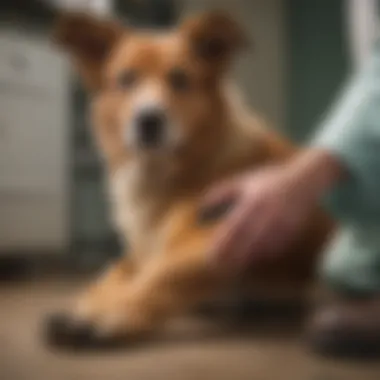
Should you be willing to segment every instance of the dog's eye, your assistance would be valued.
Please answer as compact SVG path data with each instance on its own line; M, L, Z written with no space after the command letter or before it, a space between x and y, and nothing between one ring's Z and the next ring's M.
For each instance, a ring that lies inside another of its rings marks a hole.
M130 70L122 73L121 73L117 79L117 85L119 89L125 90L129 89L137 82L138 76L136 72L132 70Z
M190 87L190 79L188 74L184 71L180 69L175 69L169 73L168 78L169 83L172 88L177 91L185 91L189 89Z

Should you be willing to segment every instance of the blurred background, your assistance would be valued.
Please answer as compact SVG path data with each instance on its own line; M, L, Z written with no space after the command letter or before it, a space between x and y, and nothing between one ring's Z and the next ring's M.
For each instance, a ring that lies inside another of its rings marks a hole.
M23 379L24 371L2 372L16 356L25 359L34 349L9 350L16 344L12 336L4 332L9 327L28 331L26 315L33 309L17 309L22 304L45 305L46 293L32 293L32 281L22 291L23 297L12 297L20 285L32 279L42 284L45 277L93 272L120 254L119 244L108 218L102 168L92 142L86 115L86 95L64 57L50 44L50 34L53 18L49 3L59 7L77 8L100 14L114 14L127 23L138 26L164 28L172 25L187 14L207 9L226 8L245 27L253 47L242 56L236 66L236 78L249 103L269 120L273 126L298 142L307 141L349 72L366 60L368 42L376 32L367 26L374 24L376 0L50 0L0 0L0 281L0 323L3 315L3 326L0 330L0 345L8 353L0 352L0 380ZM265 362L269 368L272 359L286 361L287 355L299 355L297 350L277 342L271 349L275 356L260 357L261 363L248 377L237 372L224 372L238 378L254 378L252 373L259 374ZM42 356L27 364L37 370L31 380L56 378L56 373L40 377L37 367L47 360ZM302 358L298 373L291 380L309 377L310 362ZM73 372L64 379L98 378L92 363L87 366L93 377L87 377L85 372ZM330 369L316 367L311 378L323 380ZM378 372L356 372L355 377L378 379ZM36 339L27 334L18 340L17 347L29 347L23 339ZM142 368L154 364L141 358L136 360ZM178 362L192 367L197 360L192 352L190 362ZM345 368L338 379L348 379L349 370ZM238 361L238 353L227 350L233 361ZM152 378L133 367L140 378ZM18 317L10 313L13 306L18 310ZM207 362L200 373L207 372Z

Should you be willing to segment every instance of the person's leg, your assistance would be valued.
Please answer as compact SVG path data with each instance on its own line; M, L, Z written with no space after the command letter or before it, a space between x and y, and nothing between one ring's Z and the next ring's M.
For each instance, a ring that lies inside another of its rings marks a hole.
M319 302L308 327L308 339L313 350L323 355L346 356L352 356L356 357L380 355L380 228L362 229L349 227L344 229L340 232L327 252L322 265L322 279L327 286L330 297L324 297L323 302Z

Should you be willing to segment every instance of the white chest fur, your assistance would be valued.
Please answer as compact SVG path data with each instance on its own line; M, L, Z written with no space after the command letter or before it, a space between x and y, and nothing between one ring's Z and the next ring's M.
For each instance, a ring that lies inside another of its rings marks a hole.
M147 170L147 168L139 163L129 163L117 170L110 179L110 187L111 209L115 226L127 245L138 255L145 255L153 251L156 243L156 239L155 232L157 220L157 216L162 206L162 195L167 183L162 172L158 169L152 170Z

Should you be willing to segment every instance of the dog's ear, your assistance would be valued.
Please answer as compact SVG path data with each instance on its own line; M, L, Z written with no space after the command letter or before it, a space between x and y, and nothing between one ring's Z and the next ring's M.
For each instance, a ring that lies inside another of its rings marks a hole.
M235 20L227 13L223 11L213 11L189 18L183 24L182 29L189 41L193 50L197 57L208 63L224 65L229 62L236 52L248 45L248 41L244 32Z
M54 42L64 49L74 60L76 66L85 84L90 91L95 91L102 87L103 81L103 70L106 60L115 46L127 32L123 27L116 22L104 19L100 19L86 14L72 13L67 13L60 16L53 33L53 38Z

